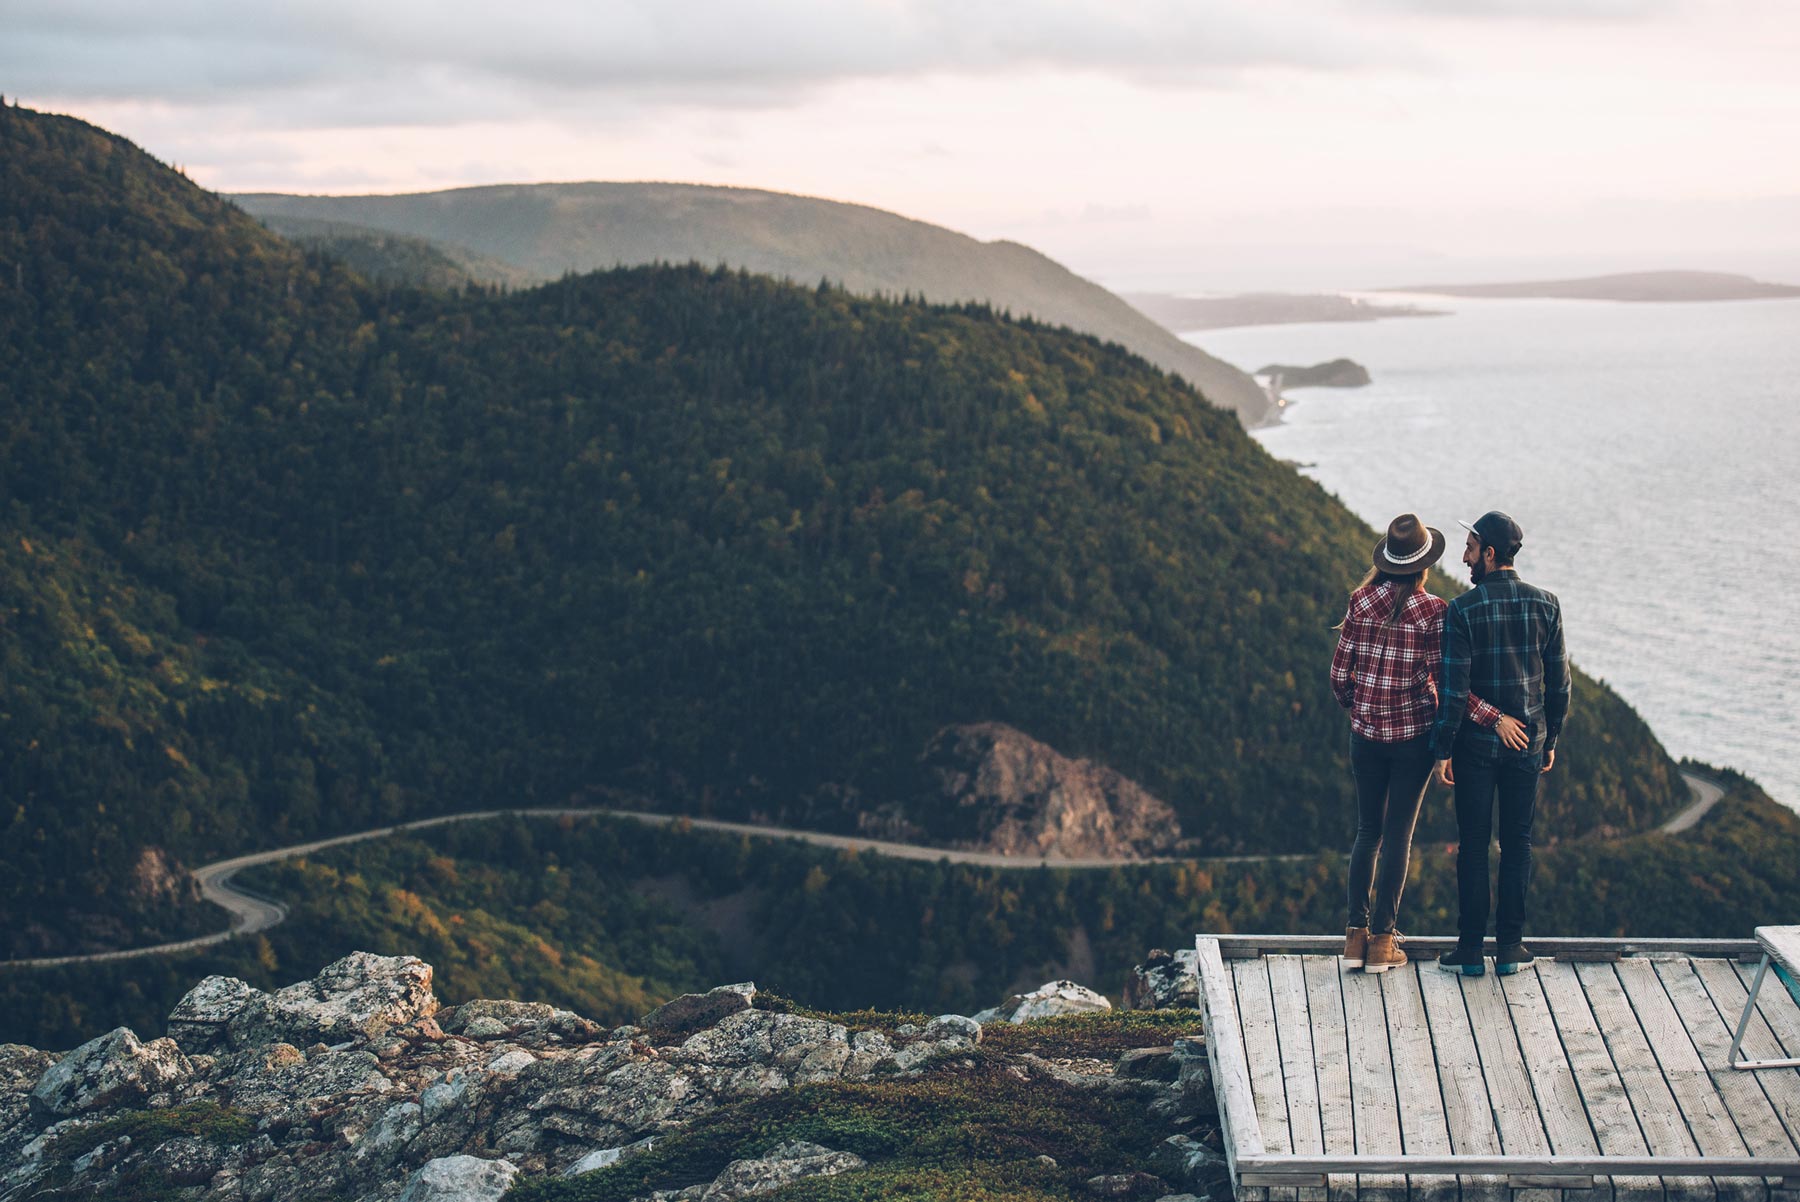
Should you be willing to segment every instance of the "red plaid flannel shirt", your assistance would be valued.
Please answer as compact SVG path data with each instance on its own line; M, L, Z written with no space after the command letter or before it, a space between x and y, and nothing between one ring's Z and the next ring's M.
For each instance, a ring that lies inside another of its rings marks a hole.
M1376 582L1353 592L1329 673L1336 702L1350 712L1352 731L1373 741L1388 743L1410 740L1431 731L1442 675L1443 627L1447 602L1425 591L1414 593L1397 624L1387 625L1393 604L1393 582ZM1466 712L1471 721L1490 729L1498 720L1502 711L1470 693Z

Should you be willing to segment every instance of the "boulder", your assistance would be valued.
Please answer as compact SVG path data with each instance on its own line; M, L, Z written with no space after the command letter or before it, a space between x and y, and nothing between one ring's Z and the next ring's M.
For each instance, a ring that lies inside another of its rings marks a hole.
M981 1023L1004 1021L1019 1024L1036 1019L1112 1009L1111 1004L1103 995L1071 981L1061 980L1050 982L1027 994L1014 995L998 1006L975 1014L974 1020Z
M648 1150L656 1143L656 1137L647 1137L627 1145L594 1150L586 1154L563 1170L563 1176L575 1176L611 1166Z
M471 1155L454 1155L429 1161L412 1175L399 1197L399 1202L496 1202L507 1192L519 1170L507 1160L485 1160Z
M22 1045L0 1043L0 1133L6 1132L30 1113L30 1093L43 1075L59 1059L56 1055Z
M1167 1188L1167 1183L1150 1174L1139 1172L1100 1175L1089 1179L1085 1182L1088 1192L1100 1197L1124 1197L1151 1196L1163 1194Z
M947 1014L936 1018L926 1025L921 1038L934 1041L965 1041L969 1045L979 1044L982 1039L982 1028L980 1023L963 1015Z
M834 1151L816 1144L794 1141L775 1147L763 1158L732 1161L698 1196L701 1202L732 1202L737 1199L773 1192L803 1178L832 1175L865 1167L864 1159L852 1153Z
M602 1029L595 1023L571 1011L553 1007L547 1004L497 1000L477 1000L460 1005L449 1012L443 1024L444 1029L474 1039L493 1039L504 1038L537 1046L562 1042L592 1041L601 1037Z
M174 1041L165 1036L144 1045L129 1028L118 1028L72 1051L44 1072L30 1094L34 1105L60 1118L141 1099L175 1088L192 1076L193 1068Z
M1123 1006L1129 1010L1174 1009L1197 1009L1199 1005L1199 983L1196 950L1188 949L1172 953L1154 948L1148 955L1144 964L1135 967L1124 985Z
M412 956L384 957L358 951L324 968L314 979L285 987L272 995L256 993L228 1020L227 1031L234 1047L282 1041L304 1046L317 1042L332 1044L367 1040L435 1013L438 1003L432 991L432 968Z
M1177 1081L1180 1065L1175 1058L1173 1047L1129 1049L1119 1057L1115 1067L1115 1075L1120 1078L1139 1079L1172 1082Z
M1222 1184L1229 1185L1228 1165L1222 1154L1185 1135L1173 1135L1164 1140L1153 1153L1149 1165L1169 1181L1209 1190Z
M253 999L262 996L260 991L238 978L215 975L207 977L185 995L168 1017L168 1034L189 1054L219 1051L229 1047L228 1025Z
M716 988L704 993L683 994L658 1007L639 1019L636 1027L652 1038L660 1031L689 1030L699 1027L709 1027L727 1016L749 1009L756 994L755 983L745 982Z

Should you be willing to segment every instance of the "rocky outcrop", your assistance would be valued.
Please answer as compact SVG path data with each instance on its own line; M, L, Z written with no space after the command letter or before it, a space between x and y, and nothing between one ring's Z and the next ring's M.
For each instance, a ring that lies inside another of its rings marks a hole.
M128 1028L118 1028L78 1048L46 1069L31 1091L31 1103L52 1115L65 1117L89 1111L136 1102L171 1091L190 1077L194 1068L172 1039L165 1037L144 1045Z
M434 1014L438 1004L431 990L432 968L414 957L382 957L359 951L326 967L316 978L266 994L235 978L207 977L184 997L169 1017L170 1037L193 1051L219 1051L282 1042L301 1045L373 1038L390 1029Z
M1144 963L1135 967L1126 982L1123 992L1123 1007L1129 1010L1177 1009L1199 1009L1198 955L1195 949L1187 949L1171 953L1161 949L1153 949L1148 954Z
M1003 1021L1020 1024L1036 1019L1112 1009L1107 997L1072 981L1060 980L1047 983L1029 993L1012 996L998 1006L976 1013L974 1020L982 1023Z
M905 809L874 809L863 826L864 833L1015 856L1059 858L1133 858L1160 855L1176 850L1181 827L1171 807L1119 772L1091 760L1073 759L1011 727L997 722L944 728L930 743L921 761L923 792Z
M793 1141L773 1148L765 1157L732 1161L712 1182L677 1191L657 1191L651 1195L652 1202L727 1202L772 1192L807 1177L827 1176L864 1167L866 1162L856 1154L834 1151L813 1143Z
M62 1057L12 1045L0 1046L0 1202L29 1196L54 1179L79 1192L137 1175L199 1189L210 1202L265 1202L352 1197L380 1202L497 1199L518 1175L584 1171L644 1150L657 1138L720 1106L809 1083L921 1073L935 1060L972 1049L982 1038L981 1025L963 1016L945 1015L920 1028L852 1032L839 1023L757 1007L755 986L745 983L685 998L610 1034L574 1013L532 1003L476 1000L441 1012L430 988L431 968L414 958L356 954L329 966L314 978L268 994L229 978L210 978L185 996L170 1020L171 1036L145 1043L122 1027ZM799 1178L859 1167L855 1156L809 1145L788 1145L759 1159L734 1162L713 1181L679 1196L719 1202L772 1190ZM148 1107L170 1116L166 1134L103 1136L120 1114Z

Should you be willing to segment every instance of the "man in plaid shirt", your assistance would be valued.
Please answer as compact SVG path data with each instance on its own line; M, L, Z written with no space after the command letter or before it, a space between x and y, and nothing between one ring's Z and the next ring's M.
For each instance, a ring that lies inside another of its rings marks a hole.
M1443 628L1443 684L1430 742L1439 782L1454 785L1458 824L1459 944L1439 960L1441 968L1467 975L1481 975L1489 907L1488 862L1497 796L1501 850L1495 911L1496 972L1505 976L1531 964L1533 958L1522 942L1526 893L1532 866L1532 825L1541 774L1550 772L1572 692L1559 601L1553 594L1523 582L1512 565L1524 535L1512 517L1496 510L1469 524L1464 558L1476 587L1450 601ZM1462 722L1467 697L1472 690L1524 725L1529 742L1523 750L1507 749L1492 732Z

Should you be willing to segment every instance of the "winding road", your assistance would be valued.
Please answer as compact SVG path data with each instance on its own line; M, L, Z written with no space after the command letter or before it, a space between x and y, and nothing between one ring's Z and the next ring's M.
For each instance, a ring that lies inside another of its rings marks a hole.
M307 855L337 846L393 836L456 822L487 820L509 816L534 817L599 816L666 824L685 822L693 828L760 838L795 839L819 846L929 862L939 861L1016 870L1056 869L1107 869L1130 865L1198 860L1210 863L1293 862L1313 859L1314 853L1195 857L1159 857L1127 860L1036 858L957 850L678 815L589 808L496 809L446 815L244 855L202 866L193 872L203 897L232 914L231 927L206 936L130 949L78 955L0 961L0 968L41 968L122 960L194 950L272 928L287 918L287 906L233 884L233 876L246 868ZM1657 829L1668 834L1690 829L1723 795L1724 789L1708 777L1682 771L1695 801Z

